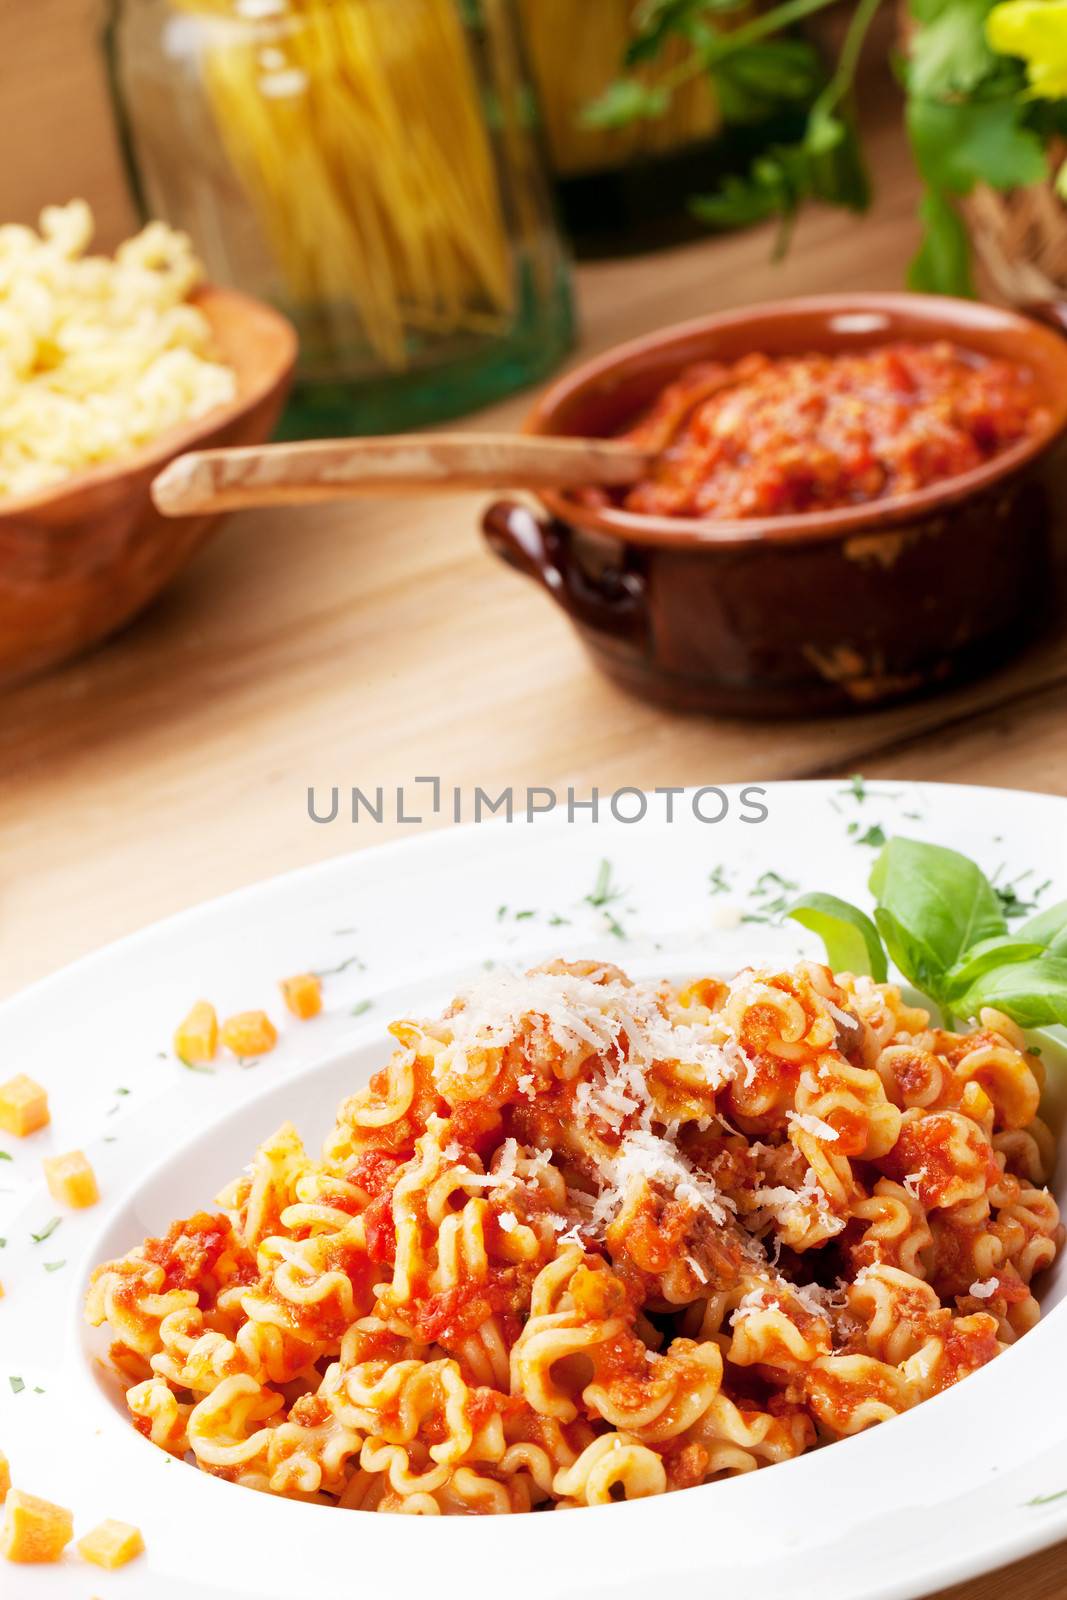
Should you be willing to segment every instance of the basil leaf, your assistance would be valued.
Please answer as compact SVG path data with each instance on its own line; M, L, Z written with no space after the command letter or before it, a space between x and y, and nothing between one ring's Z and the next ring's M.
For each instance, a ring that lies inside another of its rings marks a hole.
M878 982L886 981L888 971L886 956L876 928L869 917L858 908L830 894L815 892L799 896L783 914L819 936L825 947L828 963L834 972L844 971L872 976Z
M963 993L988 972L1041 955L1045 948L1040 942L1024 940L1017 935L1006 935L980 941L969 949L961 959L945 976L945 992L948 997Z
M1002 1011L1024 1029L1067 1023L1067 957L1044 954L1038 957L997 968L978 979L954 1005L956 1012L969 1016L976 1015L982 1006L990 1006Z
M1052 954L1067 956L1067 899L1050 907L1031 918L1016 930L1016 937L1035 941Z
M993 887L977 865L956 851L896 836L883 848L870 875L870 888L877 902L875 921L891 957L906 977L937 999L943 994L945 975L975 943L1007 933L1007 925Z

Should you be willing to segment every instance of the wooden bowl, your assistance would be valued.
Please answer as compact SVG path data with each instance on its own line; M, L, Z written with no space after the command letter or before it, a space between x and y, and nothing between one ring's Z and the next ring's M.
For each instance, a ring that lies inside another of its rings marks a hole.
M1032 435L977 468L919 491L842 509L741 521L700 521L591 508L572 492L542 493L543 517L518 502L499 502L486 513L483 530L496 554L541 584L570 617L597 664L628 689L672 707L747 715L803 715L865 709L938 688L993 667L1032 636L1048 595L1050 538L1066 524L1062 440L1067 429L1067 345L1061 308L1040 308L1061 333L1014 312L945 297L887 293L826 296L749 307L669 329L609 351L550 386L527 419L527 430L541 435L613 436L644 408L680 370L696 361L733 361L754 350L776 355L853 350L891 342L947 339L967 349L1020 362L1033 371L1046 417Z
M262 443L269 438L285 401L296 358L296 332L282 316L259 302L229 290L206 286L192 298L210 322L219 356L237 373L237 398L190 423L167 431L136 453L76 474L37 494L0 499L0 690L70 658L122 627L157 596L200 547L222 519L216 515L169 520L156 511L150 497L150 482L167 462L187 449Z

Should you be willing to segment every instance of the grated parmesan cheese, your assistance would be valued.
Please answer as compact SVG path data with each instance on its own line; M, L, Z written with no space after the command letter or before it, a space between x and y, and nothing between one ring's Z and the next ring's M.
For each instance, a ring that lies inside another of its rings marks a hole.
M828 1199L810 1166L801 1189L795 1190L785 1185L761 1186L754 1191L753 1197L780 1227L788 1227L815 1211L823 1224L832 1233L838 1233L845 1225L844 1219L835 1215L830 1208Z
M835 1141L839 1138L837 1131L825 1121L811 1114L791 1111L787 1114L790 1128L795 1126L825 1141Z
M630 985L614 980L603 982L568 972L535 971L523 974L500 968L457 997L458 1008L444 1023L451 1033L450 1070L463 1070L462 1063L471 1051L505 1047L521 1034L529 1019L542 1018L552 1039L566 1052L622 1059L625 1054L638 1067L677 1059L702 1070L708 1088L718 1088L752 1067L735 1041L726 1035L723 1023L674 1023L663 1013L659 986L646 983ZM607 1110L619 1111L608 1099ZM624 1053L623 1035L629 1047Z
M777 1302L766 1285L760 1285L747 1291L738 1304L731 1316L730 1320L732 1324L756 1312L777 1307Z
M999 1282L995 1277L986 1280L973 1282L969 1287L970 1295L982 1299L988 1299L998 1292Z
M606 1182L594 1206L591 1221L598 1226L609 1222L622 1205L631 1183L637 1180L660 1186L673 1193L676 1198L688 1201L695 1210L704 1210L720 1225L726 1222L728 1213L736 1211L735 1201L720 1192L712 1180L696 1172L684 1154L666 1139L644 1129L635 1129L625 1135L616 1154L601 1162L601 1173Z
M839 1028L843 1028L850 1034L854 1034L857 1026L857 1019L830 1000L826 999L824 1003Z

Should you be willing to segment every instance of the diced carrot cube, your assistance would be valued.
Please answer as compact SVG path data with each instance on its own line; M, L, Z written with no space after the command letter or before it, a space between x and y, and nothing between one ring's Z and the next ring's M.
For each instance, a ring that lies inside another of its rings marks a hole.
M232 1016L224 1022L221 1032L222 1044L235 1055L243 1058L259 1056L270 1051L276 1044L278 1035L274 1026L264 1011L249 1011Z
M58 1561L73 1535L73 1519L71 1511L45 1500L12 1488L5 1497L3 1518L0 1524L0 1553L9 1561L21 1563L46 1563Z
M144 1550L144 1542L140 1530L135 1526L113 1519L106 1519L78 1542L77 1548L84 1559L98 1566L108 1569L115 1569L128 1563Z
M50 1119L47 1094L44 1088L24 1074L18 1074L0 1087L0 1129L17 1137L24 1137L47 1125Z
M286 1005L292 1014L302 1020L307 1020L318 1014L322 1008L322 983L318 977L309 973L281 980L280 986Z
M10 1469L8 1459L0 1449L0 1502L3 1502L11 1487Z
M93 1168L82 1151L77 1150L58 1156L44 1159L43 1166L49 1192L56 1201L76 1209L82 1209L94 1205L99 1199L99 1189Z
M202 1064L213 1060L217 1052L218 1038L218 1022L214 1006L205 1001L197 1001L175 1032L173 1042L175 1053L185 1063Z

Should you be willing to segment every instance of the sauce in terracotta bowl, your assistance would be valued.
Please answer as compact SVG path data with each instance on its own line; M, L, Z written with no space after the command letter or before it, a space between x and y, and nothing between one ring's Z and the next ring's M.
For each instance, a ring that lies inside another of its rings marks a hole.
M774 303L711 317L632 342L582 366L547 390L527 420L528 432L629 438L661 452L647 478L625 491L580 490L543 493L541 516L519 502L498 502L485 514L485 534L497 554L541 583L570 616L598 665L632 691L674 707L755 715L798 715L867 708L931 690L989 669L1028 641L1048 597L1050 539L1060 522L1061 440L1067 421L1067 341L1036 319L978 303L902 293L826 297Z

